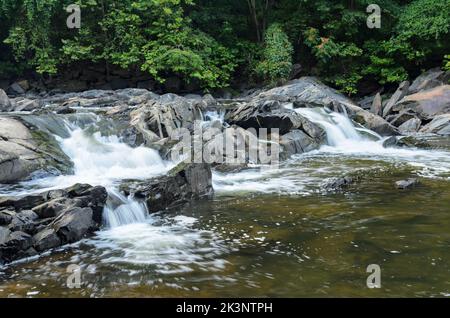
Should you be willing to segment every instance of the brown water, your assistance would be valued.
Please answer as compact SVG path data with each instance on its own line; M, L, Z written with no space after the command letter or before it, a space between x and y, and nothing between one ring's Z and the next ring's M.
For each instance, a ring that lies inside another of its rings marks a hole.
M147 224L130 225L117 229L99 232L98 236L79 244L26 263L16 264L0 270L0 297L282 297L404 297L408 296L429 297L450 297L450 182L445 171L438 176L429 177L430 167L419 167L401 160L335 155L328 154L305 157L288 164L278 174L251 181L250 175L234 182L234 190L219 184L215 198L152 217ZM327 193L322 191L321 184L327 178L362 169L369 172L367 178L341 193ZM378 264L381 268L381 289L369 289L366 284L368 264ZM67 288L67 267L71 264L81 265L81 289ZM419 187L404 191L394 189L395 181L423 174ZM223 178L222 183L234 177L229 175ZM262 189L250 189L259 184ZM263 186L272 181L272 187ZM243 190L237 190L240 182Z

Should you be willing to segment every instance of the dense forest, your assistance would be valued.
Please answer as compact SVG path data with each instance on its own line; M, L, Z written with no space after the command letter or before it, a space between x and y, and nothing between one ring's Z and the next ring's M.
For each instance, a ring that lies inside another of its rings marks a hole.
M119 67L131 72L144 72L162 84L167 78L175 76L187 83L194 82L205 90L233 86L239 83L256 84L278 84L299 73L319 76L328 83L349 95L364 93L371 88L394 85L431 67L441 66L450 69L450 0L376 0L381 9L381 28L367 28L367 7L374 0L110 0L0 0L0 78L9 78L33 74L46 78L58 75L66 70L87 65L101 65L107 73L111 67ZM81 29L70 29L65 25L69 14L65 8L73 2L81 7Z

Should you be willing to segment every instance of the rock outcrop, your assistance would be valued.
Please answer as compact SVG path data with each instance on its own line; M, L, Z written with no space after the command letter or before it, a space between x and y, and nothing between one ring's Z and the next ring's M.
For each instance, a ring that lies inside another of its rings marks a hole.
M207 164L188 164L182 163L173 169L165 176L143 181L129 181L122 184L120 190L127 195L131 195L138 199L144 200L147 204L149 212L157 212L179 206L193 200L210 197L213 193L211 167Z
M71 171L72 165L70 160L60 149L53 137L37 130L31 130L16 118L8 117L0 117L0 183L10 183L26 179L37 173L57 174Z
M0 197L0 263L8 263L18 259L36 255L47 250L67 244L76 242L98 230L102 220L102 211L107 199L107 193L105 188L79 184L63 190L53 190L38 194L20 197Z

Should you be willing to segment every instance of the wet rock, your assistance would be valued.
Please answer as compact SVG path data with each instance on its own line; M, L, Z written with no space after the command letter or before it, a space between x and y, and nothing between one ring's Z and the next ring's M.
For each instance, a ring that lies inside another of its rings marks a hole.
M10 100L7 95L3 89L0 89L0 112L7 112L12 110L12 104Z
M400 112L407 110L409 110L417 115L421 120L432 120L435 116L443 114L450 113L450 85L445 85L437 87L425 91L421 91L417 93L407 96L397 103L392 109L393 111Z
M391 147L403 147L412 148L427 149L431 149L432 147L429 143L424 140L422 140L413 136L401 137L397 137L393 136L385 140L382 146L386 148Z
M324 184L323 188L328 191L338 191L343 189L353 184L355 180L354 179L354 178L349 176L345 176L343 177L333 178L328 181Z
M32 237L24 232L16 231L18 232L12 232L2 244L0 244L0 262L10 262L16 260L20 258L27 257L34 253L28 249L30 249L32 245Z
M33 247L37 250L35 251L41 252L46 251L53 248L61 246L62 243L60 238L58 236L54 229L50 228L47 228L33 236L32 240L33 242Z
M137 198L145 200L150 212L156 212L175 207L197 199L210 197L213 193L212 182L212 175L210 166L206 164L189 164L181 163L165 176L144 181L132 181L122 184L120 188L126 195L132 195Z
M88 208L84 208L74 207L76 208L71 208L65 211L58 217L55 220L50 226L56 233L61 240L62 244L72 243L76 242L87 236L89 234L98 229L98 224L95 223L93 219L93 213L92 209Z
M397 90L391 97L387 103L383 110L383 117L386 118L391 112L395 104L408 94L409 90L409 82L407 81L403 81L399 86Z
M395 184L396 188L404 190L405 189L410 189L418 185L419 183L418 179L413 178L409 178L411 179L397 181Z
M32 111L40 108L41 106L39 100L32 100L28 99L24 98L26 99L16 99L15 102L14 110L15 112L26 111Z
M281 135L280 144L283 150L281 155L285 158L287 158L294 154L298 154L311 151L317 149L322 145L314 139L309 136L301 130L294 130L282 136Z
M398 129L381 117L361 109L358 109L353 106L345 106L349 109L352 110L354 114L350 116L354 121L371 130L372 130L381 135L384 136L398 135Z
M0 214L0 226L2 226L9 225L11 222L15 214L15 212L9 211L1 211Z
M441 135L450 135L450 114L445 114L443 115L437 116L429 123L423 127L420 131L420 132L425 133L433 133Z
M67 206L72 204L74 203L66 198L59 198L44 203L35 207L32 209L41 219L50 218L58 216L61 212L67 208Z

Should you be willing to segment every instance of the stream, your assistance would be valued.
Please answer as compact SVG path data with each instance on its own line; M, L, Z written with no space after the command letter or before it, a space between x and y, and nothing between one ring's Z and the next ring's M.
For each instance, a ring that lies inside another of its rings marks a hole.
M0 267L0 297L359 297L450 296L450 151L450 139L443 138L439 142L448 148L429 150L383 147L384 138L369 130L355 126L344 114L328 113L321 109L302 109L295 110L323 128L327 134L327 145L311 152L295 156L280 164L279 169L260 169L256 167L236 173L213 173L214 198L193 203L175 210L149 215L145 204L124 196L117 190L120 182L127 179L143 179L166 174L175 164L162 160L157 151L144 147L131 148L118 138L113 123L102 116L87 112L59 116L58 124L42 122L43 127L55 135L63 150L73 161L76 170L73 175L50 177L0 187L0 195L20 195L67 187L79 182L105 186L110 196L103 214L103 228L93 237L30 260ZM322 187L328 179L357 172L369 175L346 192L328 192ZM382 275L382 289L368 289L366 267L371 264L379 264ZM72 264L80 266L82 271L82 289L67 289L67 267ZM413 189L404 191L395 189L395 182L413 176L420 178L420 185ZM221 114L208 113L204 120L221 120Z

